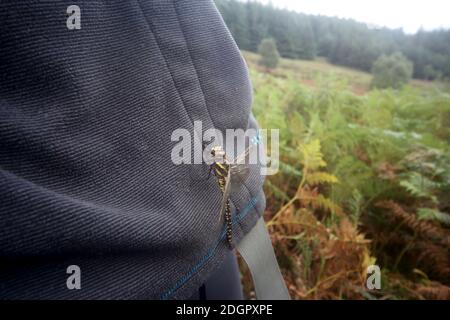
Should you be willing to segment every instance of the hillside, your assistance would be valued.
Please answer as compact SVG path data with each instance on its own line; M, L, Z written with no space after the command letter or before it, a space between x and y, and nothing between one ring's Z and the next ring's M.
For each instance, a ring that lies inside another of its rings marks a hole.
M275 77L288 78L290 77L302 84L312 88L317 88L318 82L322 78L334 78L346 83L353 93L360 95L367 93L369 91L372 78L370 73L347 67L340 66L329 63L325 58L318 58L315 60L308 60L290 59L282 58L279 67L270 73ZM430 90L434 88L450 92L450 83L442 83L435 81L430 81L414 79L411 82L411 87L423 90ZM243 51L243 55L247 63L252 70L265 71L258 63L259 55L248 51Z
M331 65L323 60L309 61L283 59L277 69L269 71L258 64L258 56L252 53L243 52L249 66L254 90L253 112L261 127L280 130L280 172L266 178L265 189L267 204L265 217L280 265L292 297L296 299L450 299L450 93L444 91L444 84L422 81L416 81L400 90L368 90L371 77L368 73ZM366 286L367 269L372 264L381 268L381 289L371 289ZM247 297L252 296L248 272L243 268Z
M413 72L414 78L423 79L450 79L450 30L438 30L428 31L420 30L415 34L405 34L401 29L374 28L364 23L349 19L304 14L277 8L271 5L264 5L255 1L225 0L214 0L223 18L240 49L253 52L258 52L258 48L263 39L273 38L282 57L294 59L302 59L313 60L319 57L326 57L328 61L338 65L347 66L360 70L371 71L374 62L382 55L400 52L414 64Z

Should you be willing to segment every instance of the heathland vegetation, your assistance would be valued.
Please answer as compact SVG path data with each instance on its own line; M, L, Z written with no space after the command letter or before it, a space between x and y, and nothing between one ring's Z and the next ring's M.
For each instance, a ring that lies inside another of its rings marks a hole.
M305 15L251 2L215 0L242 52L249 67L254 90L253 111L262 129L280 129L280 173L266 178L265 191L268 200L265 217L280 264L292 296L297 299L450 299L450 85L446 81L450 76L450 31L419 32L414 35L406 35L401 30L375 29L356 21ZM367 269L371 264L381 267L381 290L371 290L366 287ZM243 265L244 280L249 276Z
M323 61L306 61L282 59L277 69L269 70L260 64L260 56L244 51L244 56L249 66L254 89L254 113L262 128L280 128L281 148L281 171L267 179L265 189L268 204L265 216L282 270L292 295L298 299L344 298L358 299L424 299L450 299L450 90L445 84L416 81L399 89L371 89L372 75L361 72L331 65ZM368 290L365 285L368 265L380 265L382 280L381 290Z

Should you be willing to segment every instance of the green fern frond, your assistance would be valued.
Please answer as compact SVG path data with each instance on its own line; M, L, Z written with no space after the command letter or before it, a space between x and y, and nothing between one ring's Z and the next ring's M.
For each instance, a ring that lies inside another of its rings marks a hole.
M302 175L301 171L298 170L298 169L291 165L285 162L281 161L279 163L279 167L280 171L289 175L299 177Z
M323 159L323 155L321 151L321 145L319 140L317 138L306 144L303 144L299 146L302 156L301 162L303 166L304 166L310 170L315 170L321 167L325 167L326 163Z
M306 178L306 183L311 186L315 186L321 184L327 183L332 184L337 183L339 182L336 176L333 175L325 172L314 172L312 173L307 175Z
M450 225L450 215L446 213L441 212L438 210L433 209L429 208L419 208L417 211L417 216L422 220L434 220L446 225Z
M268 189L275 197L275 198L286 201L289 201L290 197L282 190L275 185L268 179L266 179L265 184Z
M363 197L359 190L355 189L352 194L352 196L349 201L349 205L351 216L350 216L352 221L356 224L357 224L362 213L361 210L362 210L363 202Z
M427 198L437 202L437 199L433 192L440 187L439 183L434 182L425 177L419 173L415 172L411 172L408 176L408 178L400 181L400 185L408 191L412 195L421 198Z
M311 200L311 204L314 209L319 209L340 215L342 215L343 211L341 207L335 203L330 199L320 194L319 195Z

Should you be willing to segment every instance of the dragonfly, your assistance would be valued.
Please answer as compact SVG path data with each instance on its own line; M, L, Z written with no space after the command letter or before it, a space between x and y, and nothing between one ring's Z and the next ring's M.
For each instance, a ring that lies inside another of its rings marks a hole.
M230 195L232 183L237 176L241 181L245 181L249 173L249 167L245 164L245 160L247 157L252 146L250 146L240 155L233 161L229 160L224 150L221 146L215 146L210 150L214 161L211 167L211 169L217 179L219 187L223 194L220 208L219 223L224 216L226 227L226 239L230 248L234 248L232 236L233 231L232 228L232 217L230 205Z

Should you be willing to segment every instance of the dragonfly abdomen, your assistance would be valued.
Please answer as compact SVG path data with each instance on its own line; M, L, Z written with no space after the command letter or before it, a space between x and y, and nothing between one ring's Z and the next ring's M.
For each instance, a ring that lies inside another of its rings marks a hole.
M214 173L218 180L218 184L221 191L224 194L227 181L228 174L230 169L229 165L225 163L219 163L217 162L213 164ZM226 225L226 238L228 243L231 248L233 247L232 236L232 220L230 204L230 200L229 197L226 202L224 217Z

